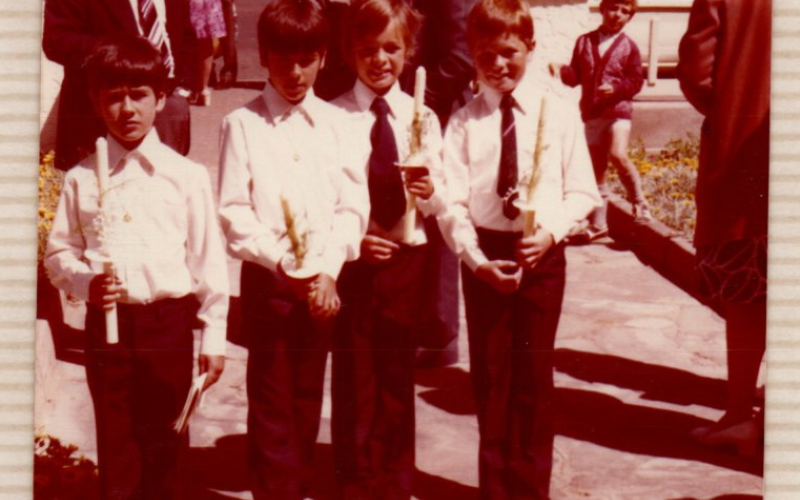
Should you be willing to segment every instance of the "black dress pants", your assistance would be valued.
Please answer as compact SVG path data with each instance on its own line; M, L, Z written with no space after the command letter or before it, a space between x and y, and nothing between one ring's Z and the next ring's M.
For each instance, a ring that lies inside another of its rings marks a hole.
M242 327L249 344L247 371L248 417L248 454L252 492L255 500L303 500L312 476L313 453L318 434L323 394L325 368L329 348L332 322L320 323L311 318L306 300L297 299L285 279L257 264L246 262L242 265L241 284Z
M403 247L388 263L372 265L363 260L346 264L339 279L343 306L337 321L334 339L332 394L332 428L336 474L343 498L347 500L406 500L410 498L414 471L415 445L414 372L416 353L415 331L420 314L423 272L426 263L426 247Z
M479 496L481 500L548 500L554 436L553 429L553 349L564 293L566 264L563 245L552 247L533 270L525 273L520 288L512 294L501 294L479 279L466 266L462 267L466 314L469 342L472 384L477 406L480 438L479 451ZM514 245L520 234L478 230L479 245L489 259L514 259Z
M177 436L172 427L182 408L191 385L193 368L193 343L192 326L195 318L196 300L191 296L178 299L166 299L146 305L118 304L119 344L110 345L105 342L105 313L100 307L90 305L87 314L87 378L94 406L96 425L101 499L106 500L171 500L180 497L180 462L187 443L187 434Z

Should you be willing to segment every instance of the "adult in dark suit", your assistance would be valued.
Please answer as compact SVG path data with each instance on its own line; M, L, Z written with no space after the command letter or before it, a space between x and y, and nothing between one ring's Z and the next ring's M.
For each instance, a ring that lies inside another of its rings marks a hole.
M82 66L86 58L98 45L121 35L145 35L140 20L139 3L145 0L45 0L43 51L48 58L64 67L64 77L60 95L56 145L56 166L64 170L69 169L82 158L93 152L96 138L105 134L105 127L94 111L87 92ZM157 117L155 125L162 141L183 155L188 153L190 142L190 121L189 106L182 89L188 87L191 81L192 63L191 53L194 36L190 22L187 0L146 0L153 3L161 26L166 26L166 39L174 65L170 82L166 107Z
M696 247L700 290L705 299L722 306L725 312L728 371L728 399L723 417L717 423L695 429L691 434L695 439L710 445L734 445L743 456L758 453L763 414L754 412L756 385L766 343L767 248L769 177L770 97L772 2L768 0L697 0L693 3L687 31L679 46L678 78L686 98L705 118L702 130L696 193L697 223L694 241Z
M425 102L437 115L444 129L451 114L472 98L471 83L475 76L474 66L468 49L466 38L466 19L476 0L415 0L413 4L423 16L423 26L415 57L403 75L402 86L409 93L413 92L415 68L419 66L425 67L427 72ZM444 242L435 221L431 219L425 222L429 245L429 255L426 275L431 276L433 283L425 289L428 296L423 302L427 306L418 336L420 347L417 362L420 367L444 366L458 361L457 339L459 328L458 299L458 285L459 267L456 257Z

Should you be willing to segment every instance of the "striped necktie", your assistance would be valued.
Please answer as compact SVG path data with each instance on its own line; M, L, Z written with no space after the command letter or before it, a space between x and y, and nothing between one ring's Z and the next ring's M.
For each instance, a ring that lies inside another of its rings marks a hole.
M503 214L510 220L516 219L520 213L514 202L518 196L517 190L518 178L516 131L513 111L516 101L510 94L505 94L502 99L500 105L502 114L501 123L501 153L497 186L497 195L503 199Z
M174 60L166 40L166 32L162 23L159 18L154 4L154 0L138 0L139 12L139 19L143 34L150 42L153 46L161 52L164 64L170 77L174 77Z

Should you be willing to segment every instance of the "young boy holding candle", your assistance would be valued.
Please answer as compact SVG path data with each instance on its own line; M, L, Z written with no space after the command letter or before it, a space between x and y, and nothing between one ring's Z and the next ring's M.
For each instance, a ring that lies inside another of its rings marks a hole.
M641 91L643 80L641 60L638 46L621 31L637 11L637 0L604 0L599 4L603 22L598 29L583 35L577 40L570 65L550 64L550 71L567 85L573 87L581 84L582 92L580 107L585 126L585 133L593 163L595 175L604 203L590 214L588 226L574 238L578 240L592 241L609 235L606 217L609 191L605 179L609 161L614 165L625 188L633 208L633 216L639 220L649 220L651 216L641 185L639 173L628 155L633 107L632 98Z
M54 285L88 302L86 325L86 372L95 412L101 499L171 499L179 497L179 458L188 439L172 430L192 384L193 358L193 326L197 318L204 324L198 370L207 373L205 388L216 382L223 370L228 299L227 269L207 171L162 144L152 125L156 114L164 105L167 74L160 53L144 38L129 38L99 46L84 65L93 104L108 129L107 159L92 155L67 173L44 263ZM104 310L117 307L119 340L105 338L108 326ZM110 258L116 274L103 273L103 264Z
M333 102L348 113L343 127L351 136L359 167L367 174L371 208L368 232L361 242L361 259L346 265L340 283L343 305L337 324L334 346L332 392L332 431L337 479L344 499L409 500L414 469L415 428L414 419L414 369L416 353L415 327L421 312L422 287L427 248L422 216L437 215L442 208L441 135L437 117L424 105L424 69L417 73L415 99L401 91L397 79L410 55L420 20L417 13L403 0L353 0L344 18L342 50L359 79L351 90Z
M220 172L220 214L230 253L243 261L241 276L242 329L250 344L247 371L248 411L248 453L253 494L256 500L302 500L310 485L313 451L320 423L325 368L333 319L341 306L335 285L344 261L357 258L369 211L369 202L363 170L346 168L342 157L348 149L336 128L341 126L341 111L315 96L312 88L325 56L329 28L321 6L315 0L274 0L263 9L257 27L261 62L268 72L268 80L262 95L227 116L223 121Z
M439 218L443 235L462 262L462 276L470 354L470 370L479 423L479 495L481 499L531 498L548 499L553 447L553 347L563 299L566 266L563 237L600 202L579 118L569 105L523 79L534 48L533 22L527 6L520 0L479 0L468 17L467 36L482 92L450 119L444 141L444 166L448 195L447 212ZM525 220L535 219L535 225L526 229Z

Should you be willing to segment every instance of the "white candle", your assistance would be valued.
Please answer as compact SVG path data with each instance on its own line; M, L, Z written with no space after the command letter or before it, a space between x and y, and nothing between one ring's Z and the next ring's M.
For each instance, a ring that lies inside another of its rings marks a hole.
M421 113L423 109L426 83L426 71L424 67L421 66L417 68L415 77L414 100L414 111L417 115Z
M96 142L97 173L96 171L99 192L98 197L100 205L102 206L109 184L109 172L108 149L108 145L106 139L103 137L99 137Z
M108 144L105 138L101 137L96 140L96 150L97 168L96 173L98 184L98 201L100 210L103 210L104 199L106 195L110 183L109 176ZM113 344L119 343L117 309L115 304L110 308L105 310L106 322L106 343ZM103 273L114 277L115 272L108 253L108 248L104 245L103 252L109 260L103 263Z

